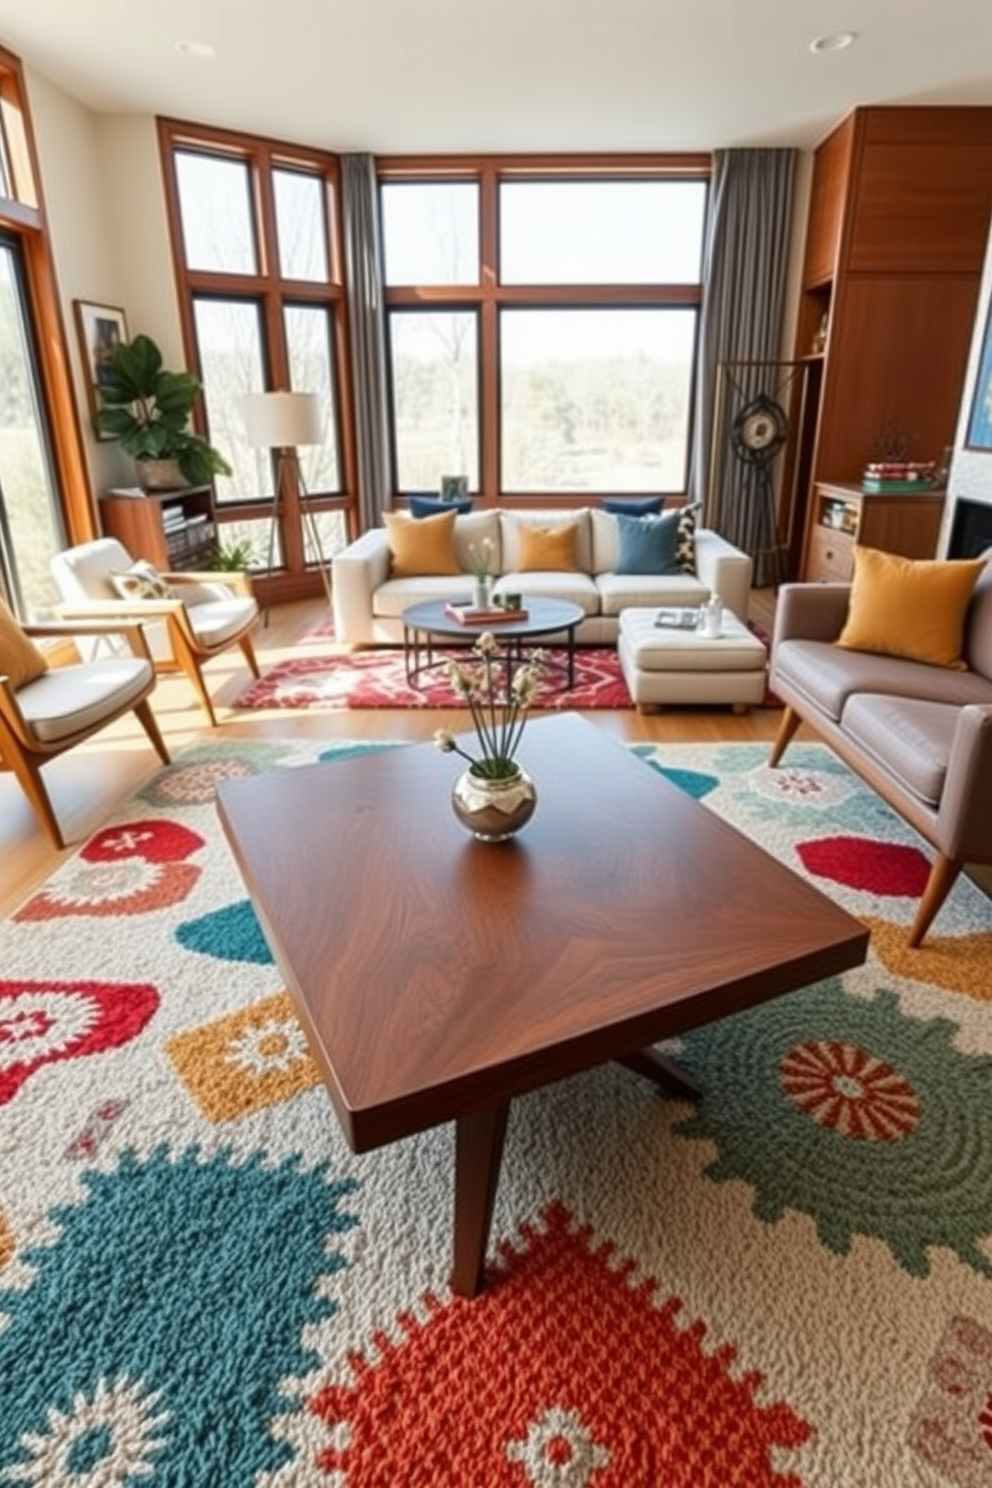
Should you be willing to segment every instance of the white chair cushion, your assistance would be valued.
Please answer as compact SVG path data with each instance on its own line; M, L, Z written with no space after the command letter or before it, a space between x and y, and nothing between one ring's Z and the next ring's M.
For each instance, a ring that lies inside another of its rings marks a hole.
M112 582L112 575L125 572L133 565L131 555L115 538L102 538L58 554L52 558L50 567L63 599L67 601L90 599L116 599L120 597Z
M190 625L198 641L204 646L211 649L218 647L238 636L249 627L258 616L258 605L253 597L233 597L225 600L215 600L208 603L189 606L187 612Z
M154 681L152 668L144 658L130 657L111 659L52 668L41 677L18 690L16 700L25 722L40 742L50 744L95 727L138 702Z

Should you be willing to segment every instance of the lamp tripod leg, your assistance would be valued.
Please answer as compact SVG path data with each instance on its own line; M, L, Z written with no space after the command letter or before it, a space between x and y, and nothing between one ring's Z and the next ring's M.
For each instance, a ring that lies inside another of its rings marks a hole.
M269 622L271 585L276 533L280 514L281 470L273 499L271 511L266 568L266 595L262 611L263 627L267 629Z
M301 482L301 499L303 504L304 524L308 532L316 556L322 582L329 606L332 604L332 591L330 569L325 557L316 514L310 509L305 491Z

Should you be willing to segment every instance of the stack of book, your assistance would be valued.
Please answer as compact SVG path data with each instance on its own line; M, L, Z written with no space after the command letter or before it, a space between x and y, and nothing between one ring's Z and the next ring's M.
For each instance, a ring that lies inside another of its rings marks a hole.
M923 491L934 487L935 462L890 461L869 463L865 467L862 480L862 490L870 493Z
M511 609L494 605L482 608L467 604L447 603L445 607L445 614L461 623L468 625L489 624L510 621L519 621L527 618L529 612L523 607Z

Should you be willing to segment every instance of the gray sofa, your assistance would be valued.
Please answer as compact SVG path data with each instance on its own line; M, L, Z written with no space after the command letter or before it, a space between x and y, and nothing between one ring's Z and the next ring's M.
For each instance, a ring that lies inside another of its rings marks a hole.
M616 642L620 611L628 607L699 606L715 592L740 619L746 619L752 567L750 558L710 529L696 529L696 572L676 575L622 575L615 572L620 545L616 517L598 508L556 509L548 510L481 510L456 516L454 547L465 579L424 575L401 578L390 577L390 551L385 528L371 529L333 557L332 582L336 639L354 645L393 644L403 641L402 612L413 604L431 600L469 597L471 585L468 560L469 544L493 543L493 572L499 576L494 590L570 601L582 607L585 616L576 629L577 642L606 645ZM577 569L567 572L519 572L520 522L548 525L578 521Z
M969 604L965 622L963 654L968 670L957 670L835 646L848 612L848 584L788 584L780 590L772 643L769 684L787 705L769 763L775 767L803 720L937 851L909 936L909 945L919 946L962 868L968 863L992 863L992 549Z

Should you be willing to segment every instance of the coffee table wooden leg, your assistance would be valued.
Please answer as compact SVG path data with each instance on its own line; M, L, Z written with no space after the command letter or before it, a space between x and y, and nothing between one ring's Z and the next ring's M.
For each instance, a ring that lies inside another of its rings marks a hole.
M701 1098L703 1091L701 1087L681 1070L669 1059L654 1048L644 1048L621 1058L617 1062L657 1084L663 1085L673 1093L686 1099L695 1100Z
M456 1119L454 1243L454 1262L451 1280L452 1291L470 1298L481 1290L485 1257L499 1175L509 1107L508 1103Z

